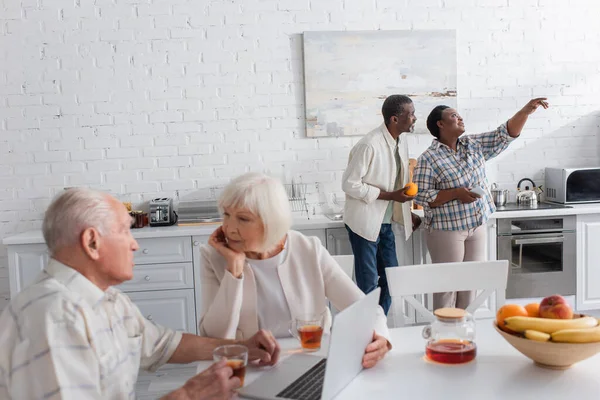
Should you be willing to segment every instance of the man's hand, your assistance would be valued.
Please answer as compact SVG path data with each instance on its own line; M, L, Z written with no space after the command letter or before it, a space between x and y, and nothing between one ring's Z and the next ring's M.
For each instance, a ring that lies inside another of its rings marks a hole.
M279 358L280 352L280 346L270 331L260 330L247 341L241 343L249 349L249 361L258 360L258 366L272 365L276 364Z
M419 227L420 226L422 221L420 217L414 213L411 213L413 231L416 231Z
M482 197L477 194L472 192L470 192L467 188L461 187L463 188L459 188L455 189L456 199L457 199L462 203L471 203L475 201L479 198Z
M410 196L405 193L407 189L409 188L405 187L404 188L391 192L390 193L391 200L402 203L409 201L411 201L417 196Z
M232 398L235 389L240 387L240 382L239 378L233 376L232 368L227 366L225 359L214 364L204 371L188 380L183 387L163 397L161 400L227 400Z
M376 365L377 362L382 359L389 350L391 346L385 337L378 335L374 332L372 342L366 347L362 362L362 366L365 368L370 368Z

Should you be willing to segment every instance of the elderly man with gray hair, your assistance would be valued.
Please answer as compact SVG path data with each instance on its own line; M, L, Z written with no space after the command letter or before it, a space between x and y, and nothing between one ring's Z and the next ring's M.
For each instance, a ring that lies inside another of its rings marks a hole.
M0 317L0 399L130 399L135 397L135 386L139 368L152 371L166 363L183 363L212 358L212 350L219 345L234 343L245 344L249 349L250 358L263 365L272 365L277 362L280 348L270 332L260 331L245 342L207 338L171 330L146 320L129 298L113 286L133 278L133 253L139 248L130 231L131 218L123 204L107 194L77 187L63 192L50 204L43 222L43 234L52 258L34 283L15 296ZM166 399L229 399L240 383L223 360L189 380L183 387L167 395Z

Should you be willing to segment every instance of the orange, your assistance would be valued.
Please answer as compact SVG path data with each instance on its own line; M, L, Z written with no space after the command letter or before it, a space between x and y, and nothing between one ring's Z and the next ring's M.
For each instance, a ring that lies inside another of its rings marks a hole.
M418 191L418 187L417 186L414 182L409 182L405 187L405 194L408 196L414 196L416 195Z
M528 314L528 316L533 317L540 317L539 312L540 303L530 303L525 306L525 308Z
M496 321L499 328L507 332L512 333L516 333L505 327L505 319L509 317L518 316L528 316L528 312L523 306L516 304L506 304L499 309L496 316Z

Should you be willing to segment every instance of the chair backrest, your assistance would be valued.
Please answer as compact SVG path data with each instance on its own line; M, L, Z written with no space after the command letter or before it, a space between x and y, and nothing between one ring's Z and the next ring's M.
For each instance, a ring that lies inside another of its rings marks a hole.
M433 321L435 317L430 311L413 296L419 294L473 290L483 290L466 309L472 315L495 291L496 303L496 310L504 304L508 273L508 260L500 260L496 261L482 261L428 264L385 268L390 294L396 304L403 305L403 300L413 306L417 312L427 319ZM399 318L401 327L405 324L404 318Z
M334 255L333 258L341 267L348 276L352 279L354 279L354 256L352 255Z

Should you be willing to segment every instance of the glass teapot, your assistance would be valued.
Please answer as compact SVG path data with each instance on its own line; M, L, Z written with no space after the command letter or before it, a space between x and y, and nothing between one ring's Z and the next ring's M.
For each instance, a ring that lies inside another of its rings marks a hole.
M427 358L433 361L448 364L459 364L468 362L473 360L476 355L475 332L475 322L470 314L463 309L451 308L441 308L434 311L436 319L429 325L424 328L422 335L427 340L426 349L426 354Z

